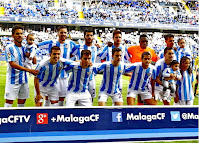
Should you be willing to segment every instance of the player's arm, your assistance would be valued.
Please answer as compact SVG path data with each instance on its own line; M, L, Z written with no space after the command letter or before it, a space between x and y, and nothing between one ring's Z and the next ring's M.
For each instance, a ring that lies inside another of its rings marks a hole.
M155 98L155 82L156 80L155 79L151 79L152 92L152 97Z
M36 92L35 103L36 106L40 106L40 105L39 101L43 98L40 94L39 82L39 78L35 77L34 80L34 84Z
M156 73L155 66L152 72L151 83L152 92L152 96L155 100L155 85L156 77Z
M38 70L30 69L24 67L17 64L16 62L12 61L10 62L9 63L11 67L22 71L26 71L34 75L37 75L39 73Z

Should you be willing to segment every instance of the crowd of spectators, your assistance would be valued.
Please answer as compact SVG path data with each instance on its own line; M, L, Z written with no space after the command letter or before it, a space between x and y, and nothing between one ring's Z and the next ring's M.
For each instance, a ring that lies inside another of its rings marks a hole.
M182 24L199 25L198 21L199 17L197 12L191 14L187 14L182 3L181 2L171 3L167 2L167 3L155 1L148 3L145 1L139 1L125 0L127 1L119 0L102 0L100 1L91 1L90 5L85 4L82 8L83 13L86 20L107 21L113 21L135 23L145 23L178 24ZM0 4L5 8L5 16L35 17L36 18L41 17L45 18L68 19L68 18L75 19L79 18L78 12L75 6L68 5L66 0L61 0L58 7L52 5L53 1L43 2L38 2L31 5L22 5L19 1L11 2L6 1ZM194 1L190 2L188 0L187 4L191 10L198 11L198 2Z
M157 2L154 2L148 3L144 1L135 1L137 2L130 1L126 1L118 2L114 1L110 2L105 0L98 3L96 2L91 3L88 7L83 9L84 15L85 18L91 20L96 20L100 21L111 20L122 22L142 23L146 22L147 23L152 23L171 24L175 24L184 23L194 25L198 25L198 17L196 14L188 15L180 2L176 3L177 10L176 10L171 6L167 4L161 4Z

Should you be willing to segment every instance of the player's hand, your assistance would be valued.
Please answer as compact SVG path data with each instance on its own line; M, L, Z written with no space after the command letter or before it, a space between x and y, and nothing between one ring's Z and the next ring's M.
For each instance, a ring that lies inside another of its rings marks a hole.
M36 95L35 100L36 105L38 103L39 103L40 100L44 98L40 95Z
M92 62L88 62L88 67L92 66L93 65Z
M99 44L95 43L97 44L94 44L98 49L101 48Z
M38 76L39 71L37 70L31 69L30 68L28 72L36 76L37 74Z

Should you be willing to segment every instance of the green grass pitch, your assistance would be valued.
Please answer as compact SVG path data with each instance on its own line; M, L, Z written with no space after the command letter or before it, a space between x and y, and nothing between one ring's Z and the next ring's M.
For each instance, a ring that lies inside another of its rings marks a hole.
M4 97L5 90L6 76L6 71L7 67L5 63L3 62L1 62L0 65L0 95L0 107L3 107L4 105L5 100ZM34 83L33 81L34 77L32 76L30 77L29 78L29 83L30 93L30 97L28 100L27 98L26 107L30 107L34 106ZM122 96L123 94L124 105L127 105L126 98L127 93L127 89L129 82L129 77L123 76L123 89ZM97 94L98 96L99 87L102 79L102 75L98 75L94 78L96 78L96 86ZM112 106L112 102L110 97L107 102L107 106ZM98 105L97 100L98 99L97 96L94 100L94 101L93 105L96 106ZM198 98L196 97L194 101L194 105L198 105ZM16 101L15 101L13 105L15 107L17 106ZM163 105L163 103L162 102L158 102L158 105ZM171 103L172 105L173 103L173 99Z

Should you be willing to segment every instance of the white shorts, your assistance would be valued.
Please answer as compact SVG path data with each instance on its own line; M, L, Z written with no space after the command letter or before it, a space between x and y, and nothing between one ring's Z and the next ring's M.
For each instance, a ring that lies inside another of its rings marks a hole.
M5 92L4 98L9 100L22 99L28 99L29 97L29 87L28 83L18 84L10 84L6 83Z
M57 85L56 85L52 87L47 86L45 87L41 85L39 85L40 89L40 93L43 98L44 99L42 99L38 102L43 102L43 101L45 98L45 96L49 96L47 97L52 101L59 101L58 90L57 89Z
M69 90L66 96L66 106L75 106L75 104L78 100L78 106L92 106L92 99L90 93L88 91L84 92L71 92Z
M58 93L59 97L65 97L67 92L68 86L68 78L61 78L60 76L57 80L57 85Z
M193 100L186 100L188 101L183 100L179 100L179 105L193 105Z
M128 93L127 97L131 97L136 98L137 95L139 94L141 96L141 100L151 99L152 98L152 94L148 91L142 91L130 90Z
M113 103L118 102L123 102L123 98L121 93L112 94L104 93L105 92L100 92L98 96L98 102L107 102L108 97L110 96L112 99Z

